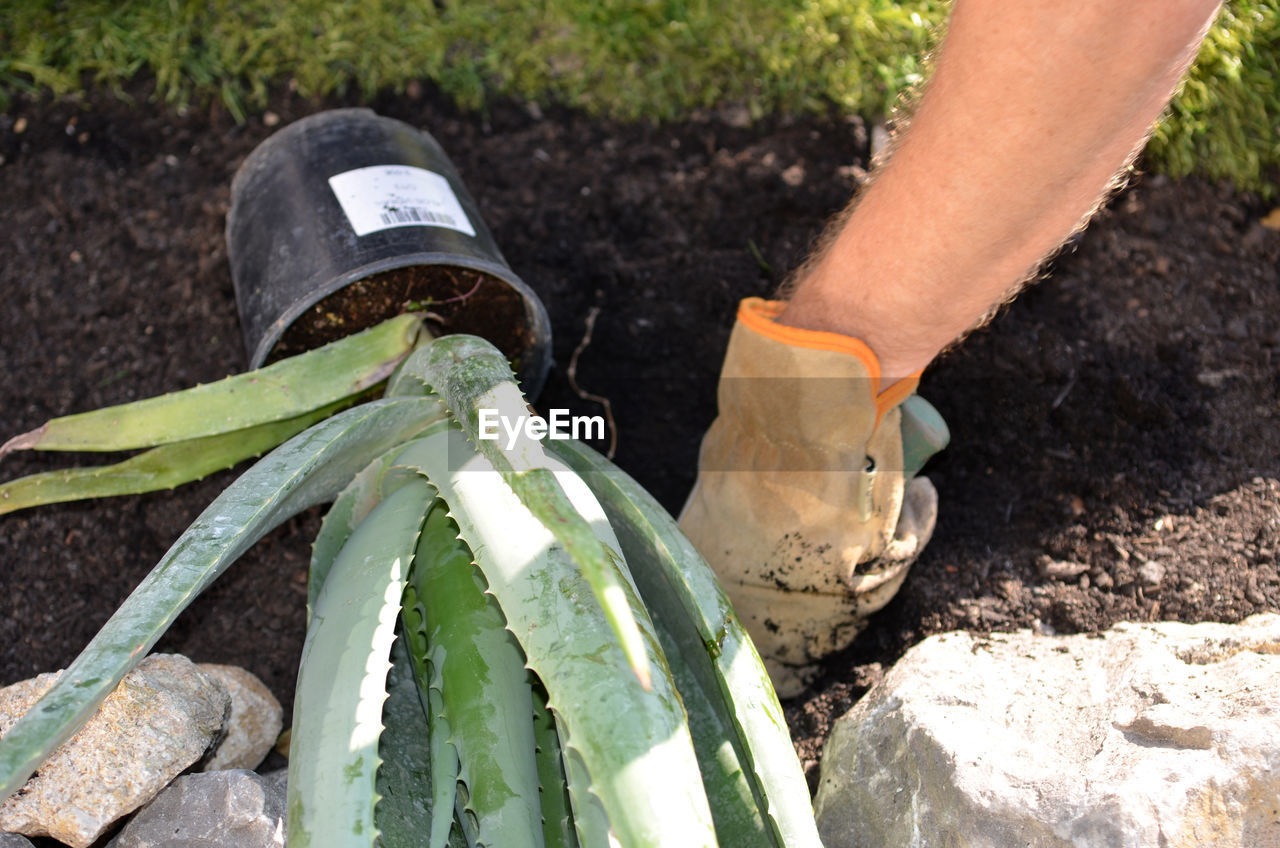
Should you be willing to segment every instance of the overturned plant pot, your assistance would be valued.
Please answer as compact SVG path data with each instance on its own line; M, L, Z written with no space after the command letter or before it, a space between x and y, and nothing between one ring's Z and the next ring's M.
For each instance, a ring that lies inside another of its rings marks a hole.
M468 333L487 338L511 360L527 397L539 393L550 364L550 324L538 296L510 269L446 153L428 133L365 109L337 109L308 116L275 133L252 152L234 176L226 234L233 281L251 367L310 349L404 312L423 312L435 332Z

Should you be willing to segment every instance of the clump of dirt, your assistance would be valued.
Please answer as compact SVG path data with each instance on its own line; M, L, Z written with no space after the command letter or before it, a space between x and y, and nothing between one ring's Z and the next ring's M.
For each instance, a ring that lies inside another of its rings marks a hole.
M938 531L900 593L849 650L830 659L818 684L786 706L797 745L813 774L829 725L914 642L948 629L1094 632L1123 619L1234 620L1280 607L1280 403L1280 234L1261 223L1271 206L1225 185L1145 177L1117 198L1031 289L990 325L928 369L921 389L952 425L953 445L927 469L942 498ZM618 462L674 511L692 485L699 439L715 413L715 381L738 299L773 293L830 216L860 187L868 157L867 132L859 120L776 117L743 129L710 113L676 125L618 124L564 111L497 106L487 115L461 114L430 93L424 97L314 103L281 94L271 109L286 122L326 107L362 104L429 130L450 153L514 271L537 291L551 313L556 361L538 405L593 416L601 407L573 389L565 371L593 307L599 310L591 344L578 357L576 376L583 391L609 398L619 430ZM258 120L239 126L218 110L184 115L101 97L78 103L23 103L0 119L0 194L6 198L0 285L0 399L7 435L35 427L50 416L136 399L220 377L245 367L223 238L231 174L270 129ZM54 507L0 517L0 684L66 665L231 474L173 492ZM268 536L181 617L159 647L201 660L244 665L289 704L302 642L308 548L319 522L312 510ZM95 457L18 456L0 465L6 477Z

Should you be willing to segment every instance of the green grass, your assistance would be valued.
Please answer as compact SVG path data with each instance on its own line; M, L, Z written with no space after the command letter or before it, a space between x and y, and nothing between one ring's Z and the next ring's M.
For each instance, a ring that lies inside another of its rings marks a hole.
M267 0L0 0L0 108L18 92L65 95L95 84L119 90L138 74L155 79L157 96L174 105L218 99L239 119L264 107L272 85L293 84L304 95L401 89L410 80L430 79L465 107L481 107L490 97L511 96L570 105L613 117L671 119L725 101L745 102L753 115L837 108L877 118L886 113L898 95L921 77L920 56L932 46L947 4L934 0L742 0L729 4L698 0L301 0L286 4ZM1280 159L1280 0L1232 0L1211 33L1188 81L1148 150L1153 166L1174 176L1195 172L1230 179L1243 188L1265 189Z

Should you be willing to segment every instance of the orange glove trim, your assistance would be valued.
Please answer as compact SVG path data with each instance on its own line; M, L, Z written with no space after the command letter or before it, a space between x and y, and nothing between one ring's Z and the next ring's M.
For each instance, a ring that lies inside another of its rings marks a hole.
M809 330L776 323L776 319L786 307L785 301L770 301L755 296L740 301L737 318L740 323L757 334L794 347L843 353L853 356L861 362L870 376L877 413L877 423L886 412L899 404L916 390L922 371L897 381L882 392L880 388L881 368L875 353L861 340L833 332Z

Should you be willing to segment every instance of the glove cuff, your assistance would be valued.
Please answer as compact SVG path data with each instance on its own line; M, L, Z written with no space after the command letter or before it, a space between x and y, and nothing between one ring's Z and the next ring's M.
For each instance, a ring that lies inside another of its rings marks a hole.
M737 317L739 326L763 338L782 343L793 348L828 352L851 356L861 364L867 375L869 390L874 399L877 425L887 411L897 406L917 389L922 370L917 372L886 387L882 387L882 373L878 358L871 348L859 339L832 332L810 330L777 323L776 318L786 309L785 301L749 297L740 302Z

